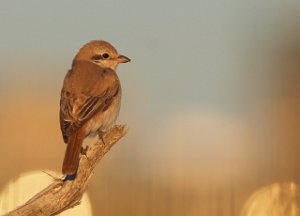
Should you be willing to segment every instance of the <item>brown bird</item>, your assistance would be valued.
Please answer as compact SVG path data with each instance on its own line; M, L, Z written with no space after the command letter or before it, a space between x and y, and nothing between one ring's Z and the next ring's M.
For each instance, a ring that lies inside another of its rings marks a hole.
M67 145L64 159L62 169L63 174L68 175L75 175L78 167L80 153L82 144L85 137L100 134L109 128L113 125L119 113L121 98L121 87L119 79L115 71L119 63L125 63L131 61L128 57L118 54L117 50L112 45L105 41L95 40L84 45L79 51L75 57L72 64L72 69L68 71L65 77L61 93L60 108L60 125L64 141Z

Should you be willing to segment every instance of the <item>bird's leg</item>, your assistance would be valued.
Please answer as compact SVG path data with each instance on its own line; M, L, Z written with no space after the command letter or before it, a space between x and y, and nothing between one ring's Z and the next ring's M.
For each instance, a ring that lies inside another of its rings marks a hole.
M91 167L91 165L90 161L87 155L87 152L89 148L88 144L85 148L83 147L81 147L81 154L86 157L88 163Z
M86 158L89 163L89 159L87 155L87 152L89 148L88 144L86 147L81 147L81 154L86 157Z
M81 154L86 156L87 158L87 154L86 154L89 148L89 147L87 144L86 147L81 147Z
M104 131L100 130L98 130L98 136L100 140L101 138L102 143L105 145L106 145L103 137L105 133Z

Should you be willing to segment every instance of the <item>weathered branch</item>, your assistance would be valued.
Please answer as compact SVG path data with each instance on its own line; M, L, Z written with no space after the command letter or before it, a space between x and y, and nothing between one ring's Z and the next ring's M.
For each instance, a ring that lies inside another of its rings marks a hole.
M104 143L100 140L94 144L89 147L86 153L86 156L81 156L80 161L78 172L76 179L72 181L64 181L61 179L57 179L51 184L33 197L23 205L5 215L8 216L45 216L56 215L62 212L79 204L84 193L93 174L93 171L97 164L100 159L109 151L112 146L126 134L127 130L126 126L122 125L116 125L103 135Z

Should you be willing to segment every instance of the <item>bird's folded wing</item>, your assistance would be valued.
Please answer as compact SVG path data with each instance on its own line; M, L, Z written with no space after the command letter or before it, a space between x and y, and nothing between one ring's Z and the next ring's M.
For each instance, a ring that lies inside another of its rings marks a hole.
M97 113L99 112L103 112L109 107L112 102L114 97L118 94L119 88L119 84L116 82L115 84L102 90L98 95L93 96L82 93L78 95L73 94L62 89L61 95L60 106L60 124L62 133L65 143L67 143L68 137L76 131L81 127Z

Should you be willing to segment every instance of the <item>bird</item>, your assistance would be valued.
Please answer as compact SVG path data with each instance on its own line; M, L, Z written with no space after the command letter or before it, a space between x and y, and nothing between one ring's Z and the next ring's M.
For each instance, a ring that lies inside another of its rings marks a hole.
M116 72L117 66L121 63L126 63L131 61L128 57L119 54L117 50L108 42L103 40L94 40L83 45L75 56L73 60L71 68L65 76L60 98L60 109L59 114L61 131L64 141L67 145L62 167L62 173L67 176L76 176L79 163L80 154L83 142L86 137L100 135L100 136L114 124L118 116L121 103L121 84Z

